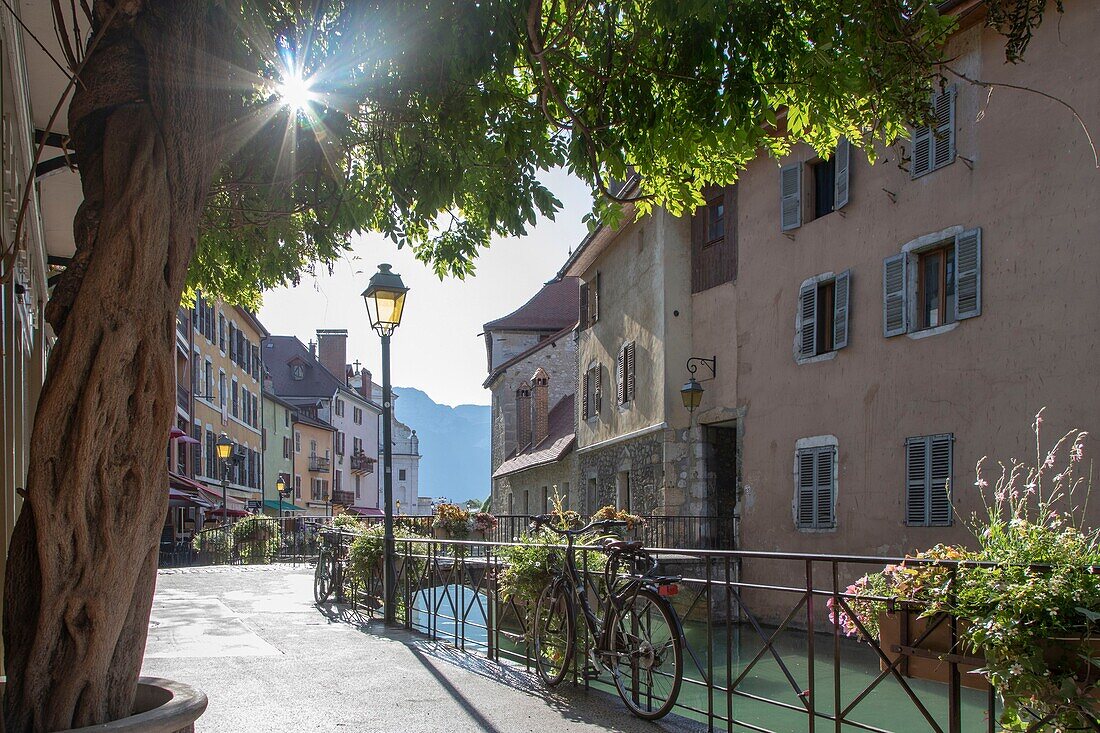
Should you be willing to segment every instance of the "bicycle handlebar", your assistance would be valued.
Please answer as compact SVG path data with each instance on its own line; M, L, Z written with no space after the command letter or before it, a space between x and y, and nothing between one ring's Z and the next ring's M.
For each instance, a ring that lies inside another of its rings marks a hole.
M537 530L544 526L559 535L567 537L574 537L596 528L627 527L628 523L624 520L609 519L592 521L586 526L576 529L562 529L554 525L554 521L561 517L551 514L543 514L532 517L531 528Z

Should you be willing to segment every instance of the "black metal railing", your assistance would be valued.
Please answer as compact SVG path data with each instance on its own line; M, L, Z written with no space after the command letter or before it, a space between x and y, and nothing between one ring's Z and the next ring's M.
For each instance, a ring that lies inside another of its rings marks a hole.
M631 531L634 537L643 541L647 547L707 549L736 549L737 516L720 517L697 515L643 516L643 525ZM528 534L531 518L527 515L497 515L498 526L487 535L486 540L496 542L511 542ZM582 516L580 521L588 521L588 516Z
M925 630L899 643L865 631L850 639L828 619L828 604L852 614L853 603L886 599L852 593L847 585L856 578L903 559L675 548L651 550L667 571L683 574L674 602L685 628L685 673L675 712L707 724L709 730L847 730L952 733L996 730L1000 703L992 687L968 673L977 660L965 655L957 629L965 621L944 616L927 619ZM526 621L530 600L502 597L498 581L509 544L423 539L397 539L399 618L406 628L496 661L533 666ZM612 689L608 679L589 681L583 672L587 653L577 652L572 673L574 683ZM932 659L942 681L921 678L909 668L917 658ZM380 607L381 562L365 589L371 610ZM934 654L918 650L934 632L945 636L946 651ZM957 572L957 563L937 561L950 574Z
M331 520L324 518L301 520L291 518L259 517L260 521L267 525L249 537L234 537L235 521L202 530L193 538L162 542L159 555L159 568L220 565L251 564L271 562L308 562L316 559L319 552L321 533Z

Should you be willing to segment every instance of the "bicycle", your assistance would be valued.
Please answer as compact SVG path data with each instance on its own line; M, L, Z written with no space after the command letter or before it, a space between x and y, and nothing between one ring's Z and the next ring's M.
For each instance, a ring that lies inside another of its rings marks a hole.
M314 595L315 601L318 605L326 602L335 590L337 602L341 602L343 598L343 587L344 563L346 552L342 539L343 533L336 531L322 530L320 547L314 577Z
M642 542L617 540L605 541L600 548L608 554L605 576L606 597L596 605L602 613L602 620L588 600L587 586L576 566L574 540L588 531L628 526L621 520L601 520L573 530L556 527L554 514L533 517L532 530L545 526L567 541L559 573L539 595L533 625L533 649L537 672L547 686L556 686L567 676L576 648L576 609L579 605L592 643L584 676L591 680L608 670L622 700L634 715L651 721L665 716L675 704L682 682L684 634L680 620L668 597L676 594L681 577L656 575L657 561L642 548Z

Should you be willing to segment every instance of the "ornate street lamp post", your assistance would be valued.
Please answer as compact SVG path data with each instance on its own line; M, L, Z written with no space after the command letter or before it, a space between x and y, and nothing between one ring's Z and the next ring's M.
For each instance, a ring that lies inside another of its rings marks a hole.
M222 472L222 499L223 521L228 522L227 494L228 486L228 470L231 463L235 445L224 431L217 440L215 445L217 456L221 462Z
M391 625L395 620L395 601L396 579L394 559L392 461L392 400L390 374L390 337L401 321L407 288L397 273L392 273L390 264L380 264L378 272L374 274L363 294L372 328L381 338L383 423L383 492L384 514L384 621Z

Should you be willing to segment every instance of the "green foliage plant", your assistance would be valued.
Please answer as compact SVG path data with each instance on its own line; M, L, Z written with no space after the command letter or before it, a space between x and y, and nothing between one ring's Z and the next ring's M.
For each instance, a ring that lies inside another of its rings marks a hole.
M232 542L232 553L245 564L264 564L272 562L277 555L279 538L277 522L269 517L253 515L241 519L233 525L231 532Z
M1084 521L1091 485L1091 471L1083 467L1086 432L1072 429L1045 451L1041 446L1042 409L1034 418L1035 463L999 463L1000 473L991 487L983 472L984 458L978 463L976 485L984 499L985 511L964 520L976 540L973 548L939 545L876 573L868 574L846 589L848 606L861 622L829 602L830 617L847 635L860 636L859 625L876 635L878 614L887 609L886 598L922 607L924 616L947 613L966 621L958 625L965 648L987 660L980 672L988 678L1003 702L1000 722L1004 730L1025 731L1044 719L1044 730L1062 731L1088 729L1100 713L1100 529L1087 527Z

